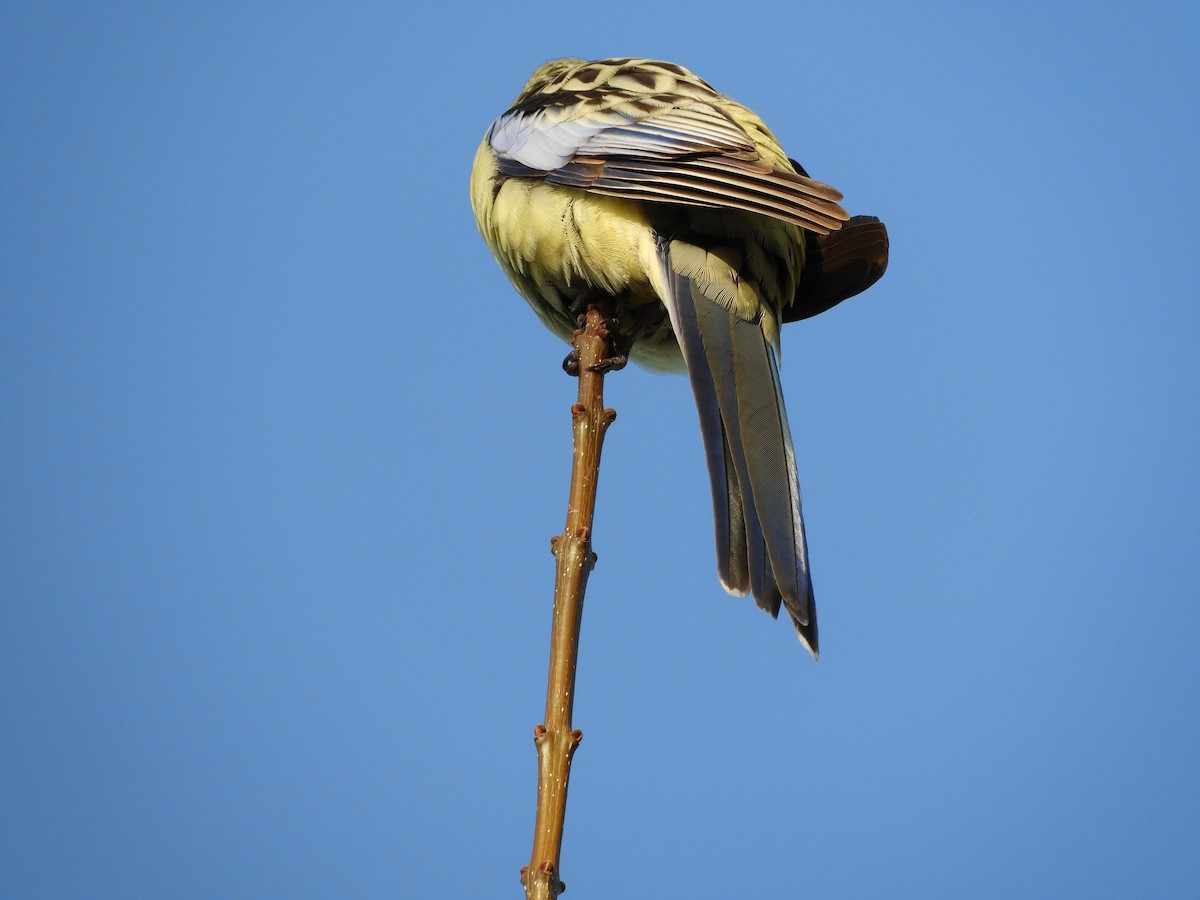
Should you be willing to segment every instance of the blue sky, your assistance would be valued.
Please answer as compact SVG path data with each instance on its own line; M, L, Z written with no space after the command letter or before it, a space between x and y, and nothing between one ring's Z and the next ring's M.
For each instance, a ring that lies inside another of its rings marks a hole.
M1031 4L531 4L489 10L453 0L413 13L396 4L8 5L0 21L0 719L0 895L18 897L516 897L531 841L535 775L532 728L542 718L552 575L548 538L563 526L574 383L558 370L564 352L508 285L477 235L466 197L477 141L539 62L554 56L648 55L680 62L758 111L813 176L841 188L849 211L882 216L892 235L892 266L870 294L784 332L783 376L798 455L822 630L822 661L813 664L790 631L717 586L704 458L686 379L628 369L609 379L607 401L620 412L606 445L574 718L587 735L575 761L562 866L570 897L661 896L883 897L1176 896L1200 894L1200 672L1196 661L1197 425L1197 12L1185 3L1087 10Z

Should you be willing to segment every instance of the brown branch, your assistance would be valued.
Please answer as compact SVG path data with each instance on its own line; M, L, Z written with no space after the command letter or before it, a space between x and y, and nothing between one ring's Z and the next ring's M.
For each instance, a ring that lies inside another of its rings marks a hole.
M583 733L571 725L580 628L586 582L596 558L591 549L591 534L603 437L617 413L603 407L603 375L612 366L606 364L610 343L605 312L592 305L587 308L585 328L575 334L573 342L579 375L578 401L572 408L574 447L566 527L563 533L550 541L557 562L545 722L534 729L539 769L534 841L530 864L521 870L528 900L552 900L566 888L558 876L571 761Z

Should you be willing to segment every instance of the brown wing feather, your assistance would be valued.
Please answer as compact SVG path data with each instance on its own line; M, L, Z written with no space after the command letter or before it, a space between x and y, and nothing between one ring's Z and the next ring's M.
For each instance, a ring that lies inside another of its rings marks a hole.
M838 231L829 235L806 235L806 256L793 303L784 308L784 322L795 321L816 315L867 289L882 277L888 265L889 243L886 227L878 218L869 216L854 216Z
M761 161L750 161L722 156L698 156L690 159L663 160L632 158L576 158L566 165L543 176L547 182L582 188L603 194L631 199L671 202L715 208L728 207L761 214L793 223L819 234L825 234L838 228L850 216L837 202L842 196L836 189L801 175L775 170Z

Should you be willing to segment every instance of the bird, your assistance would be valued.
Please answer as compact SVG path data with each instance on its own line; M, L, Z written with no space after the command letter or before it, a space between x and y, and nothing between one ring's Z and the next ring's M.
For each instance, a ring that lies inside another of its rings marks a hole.
M779 375L780 326L824 311L876 283L887 267L888 241L885 225L873 216L848 216L838 190L808 176L758 115L675 62L621 56L597 60L558 58L538 66L510 107L489 125L474 158L469 189L478 229L506 275L547 327L569 343L586 299L604 296L617 310L617 336L632 360L652 370L687 371L696 403L713 498L718 579L729 594L747 596L775 618L785 608L801 642L815 658L819 655L817 621L795 456Z

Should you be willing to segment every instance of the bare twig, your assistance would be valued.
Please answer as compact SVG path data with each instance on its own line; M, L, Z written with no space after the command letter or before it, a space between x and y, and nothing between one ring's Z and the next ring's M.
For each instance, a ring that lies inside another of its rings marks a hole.
M565 532L550 542L557 562L545 721L534 730L539 769L534 842L530 865L521 870L528 900L552 900L566 888L558 877L571 759L583 735L571 725L580 628L586 580L596 558L591 549L591 534L602 445L607 428L615 418L615 410L603 408L603 377L606 370L616 367L606 363L610 346L607 317L594 305L587 307L585 328L576 332L573 342L579 375L578 401L572 408L574 451Z

